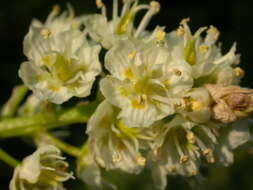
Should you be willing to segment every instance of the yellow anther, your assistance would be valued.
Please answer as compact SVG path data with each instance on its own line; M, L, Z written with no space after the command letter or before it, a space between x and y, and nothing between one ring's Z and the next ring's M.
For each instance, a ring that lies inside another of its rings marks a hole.
M245 71L239 67L235 67L237 68L234 68L235 76L238 77L243 77L245 73Z
M46 28L42 28L44 29L41 29L40 34L44 37L42 38L47 39L51 34L50 30Z
M179 26L177 30L177 36L183 36L185 33L185 31L183 27L181 26Z
M174 173L177 171L177 168L174 166L170 167L169 166L168 171Z
M198 111L202 109L203 108L203 104L200 102L191 98L192 97L185 97L184 100L184 110L189 112Z
M159 30L156 34L156 37L157 41L163 41L166 35L166 34L163 30Z
M190 173L191 176L193 176L197 175L198 171L196 170L192 170Z
M129 53L128 56L129 61L130 60L134 59L135 55L136 57L137 52L135 51L133 51Z
M209 48L207 45L202 44L202 46L201 44L199 48L201 53L204 54L208 52Z
M186 24L186 23L190 22L190 18L186 18L182 19L182 21L180 23L180 25Z
M174 74L178 76L181 76L182 74L182 72L181 71L177 69L173 69Z
M58 5L54 5L52 9L52 10L55 14L59 14L61 10L61 7Z
M215 161L215 159L213 155L213 150L209 148L205 150L204 149L203 153L206 157L207 161L210 163L214 163Z
M122 159L121 155L118 153L114 152L112 156L113 163L114 161L116 163L121 161Z
M153 9L154 13L158 13L160 10L160 3L156 1L151 1L150 4L151 8Z
M191 104L192 111L198 111L202 109L203 107L202 103L198 101L194 100L193 101L192 99Z
M187 132L187 133L186 137L189 143L194 144L195 142L195 136L193 132Z
M99 9L103 7L104 6L104 2L103 4L102 0L96 0L96 5L98 9L99 7Z
M184 155L180 157L180 164L184 164L185 163L189 160L189 156L185 155Z
M143 166L145 165L146 161L146 159L145 158L141 156L137 156L136 160L137 160L138 165Z

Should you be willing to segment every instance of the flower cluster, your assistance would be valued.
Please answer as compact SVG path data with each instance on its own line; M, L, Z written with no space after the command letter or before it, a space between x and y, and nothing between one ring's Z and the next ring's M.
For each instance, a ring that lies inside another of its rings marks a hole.
M193 34L188 26L189 19L183 19L178 28L174 31L167 33L164 27L157 26L153 31L147 31L146 27L152 17L161 10L158 1L151 1L149 5L143 4L138 4L138 0L123 0L122 12L118 12L118 0L113 0L112 18L107 17L106 5L100 0L96 0L97 7L101 10L101 14L91 14L79 18L75 17L71 8L67 11L58 16L58 9L54 8L44 24L38 21L33 21L24 42L24 52L29 60L21 65L19 75L38 99L60 104L74 96L79 97L86 97L90 95L91 89L97 75L105 68L98 87L104 98L87 124L88 144L88 152L85 159L79 159L83 167L79 167L79 174L84 181L94 185L102 185L99 168L110 170L118 169L130 173L138 173L147 165L151 170L157 187L162 189L166 188L166 175L180 174L186 176L199 175L199 167L204 158L208 163L220 162L226 165L233 163L233 150L244 143L251 140L249 129L250 123L247 118L253 111L253 90L239 87L239 83L244 74L243 70L239 67L240 57L236 52L236 43L224 56L217 42L220 33L214 26L202 27ZM135 19L137 13L143 9L148 10L136 28ZM102 47L106 52L103 61L99 62L99 54ZM25 182L37 184L38 178ZM14 176L23 174L19 167ZM12 186L21 183L12 181ZM87 170L92 174L93 179L88 175ZM80 25L85 26L82 31ZM45 171L52 171L45 167Z

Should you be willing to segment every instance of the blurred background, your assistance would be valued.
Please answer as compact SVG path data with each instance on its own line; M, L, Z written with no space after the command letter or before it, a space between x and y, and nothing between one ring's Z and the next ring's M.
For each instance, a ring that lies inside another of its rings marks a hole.
M161 6L161 11L152 21L148 28L153 29L155 25L166 26L167 32L176 29L182 18L191 17L190 25L193 31L202 26L215 25L221 32L220 40L223 44L223 50L226 51L232 46L233 42L237 42L238 52L241 53L241 67L246 71L246 75L242 82L242 86L253 88L253 35L253 0L209 0L160 0ZM22 42L24 37L27 32L32 18L37 18L44 21L51 9L53 5L58 4L65 8L67 1L75 8L76 15L98 12L95 5L95 0L6 0L1 2L0 9L0 62L1 66L0 73L1 90L0 91L0 105L2 105L8 98L14 85L20 84L21 80L18 77L17 73L20 63L26 60L22 50ZM187 179L179 176L174 176L168 177L168 190L192 190L235 190L239 189L248 190L253 190L253 149L248 151L242 150L237 150L234 165L226 168L221 166L203 166L201 169L204 177ZM120 173L111 173L109 177L117 184L120 190L128 190L132 189L145 190L149 190L154 189L152 185L151 179L148 171L144 171L142 174L137 176ZM0 140L0 147L6 150L11 154L20 160L25 156L33 152L33 147L27 143L27 139L7 139L5 140ZM0 190L8 190L8 185L12 175L12 169L0 161ZM70 143L78 146L83 142L84 130L83 126L76 126L71 129L71 134L65 139ZM83 190L87 189L84 184L71 181L65 184L67 189L74 190ZM111 0L104 0L107 6L111 7ZM73 158L68 158L71 162ZM147 0L141 2L149 2Z

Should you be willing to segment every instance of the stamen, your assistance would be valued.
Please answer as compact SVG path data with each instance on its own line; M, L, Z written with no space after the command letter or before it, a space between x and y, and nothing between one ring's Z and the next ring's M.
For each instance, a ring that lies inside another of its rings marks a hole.
M118 0L113 0L113 21L115 22L118 16Z
M214 163L215 161L215 159L213 155L213 150L209 148L209 149L204 150L203 153L206 157L208 162L210 163Z
M218 39L220 34L219 30L215 27L211 25L207 31L208 34L212 33L214 35L214 39L218 40L216 39Z
M177 36L183 36L185 33L185 31L183 27L181 26L179 26L177 30Z
M51 34L50 30L46 28L42 28L44 29L41 29L40 34L44 37L42 38L47 39Z
M150 3L150 7L147 13L146 13L138 27L136 32L134 36L137 37L144 31L152 17L160 11L160 6L159 2L155 1L151 1Z
M147 160L143 157L141 156L139 156L136 158L138 165L143 166L145 165L146 161Z
M113 162L115 162L116 163L121 161L122 159L121 155L118 153L114 152L112 156Z
M104 2L103 4L102 0L96 0L96 5L98 9L102 9L100 8L104 7Z
M245 75L245 71L239 67L235 67L237 68L234 68L235 76L238 77L243 77Z
M56 15L60 13L61 9L62 8L58 5L54 5L52 10Z
M186 137L188 141L190 144L194 144L195 142L195 137L194 133L190 131L189 133L188 131Z
M188 23L189 21L190 23L190 18L186 18L182 19L182 21L180 23L180 25L183 25Z
M189 160L189 156L185 155L184 155L180 157L180 164L184 164L185 163Z
M166 35L166 34L163 30L159 30L156 34L156 38L158 42L159 42L163 41Z
M202 44L199 48L201 53L204 54L208 52L209 48L208 46L203 44L203 46Z

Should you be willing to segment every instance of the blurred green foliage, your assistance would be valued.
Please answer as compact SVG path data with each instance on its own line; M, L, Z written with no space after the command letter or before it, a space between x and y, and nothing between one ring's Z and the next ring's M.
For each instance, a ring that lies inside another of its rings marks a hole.
M157 25L166 26L168 31L175 29L182 18L191 17L191 27L194 31L201 26L213 25L219 28L221 32L221 37L220 39L223 44L224 50L228 50L235 40L238 46L238 52L242 53L241 62L241 67L246 71L246 75L242 82L242 86L253 88L253 66L252 62L253 58L252 48L253 40L252 34L253 34L253 0L207 0L203 1L197 0L160 0L162 7L161 11L151 22L149 29L153 29ZM32 18L38 18L41 20L45 20L53 5L58 4L65 8L67 1L74 7L77 15L92 13L96 11L95 0L6 0L1 2L0 11L0 58L1 66L0 73L1 89L0 104L3 104L8 98L14 85L21 83L17 73L20 63L26 59L22 52L22 43L24 36L27 32ZM213 166L203 166L202 171L203 177L189 179L178 176L172 176L168 177L168 190L186 190L190 189L199 190L236 190L240 189L245 190L253 190L253 151L240 150L236 152L235 163L231 167ZM149 172L145 171L140 175L132 175L115 172L105 175L117 184L120 190L128 190L132 189L145 190L149 190L154 189ZM27 142L27 139L10 139L6 140L0 140L0 146L19 159L33 152L34 147ZM84 141L85 131L85 126L72 126L71 133L66 139L69 143L79 146ZM12 175L12 169L0 161L0 190L8 190L8 184ZM87 189L83 183L72 180L66 183L66 188L73 190L82 190ZM110 8L112 0L104 0ZM73 162L72 158L68 159Z

